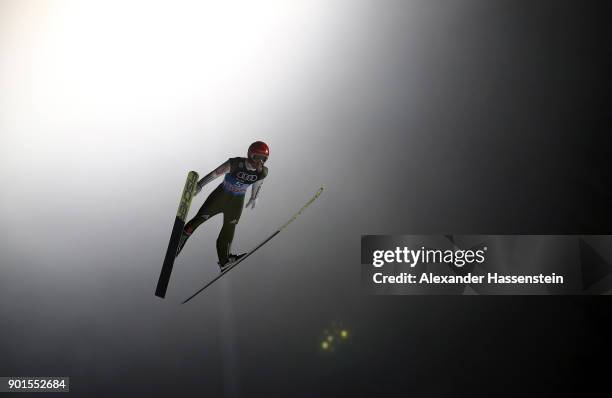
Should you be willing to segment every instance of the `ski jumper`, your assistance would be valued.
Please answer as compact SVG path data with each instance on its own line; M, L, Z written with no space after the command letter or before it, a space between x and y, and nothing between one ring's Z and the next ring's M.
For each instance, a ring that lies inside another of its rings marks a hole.
M204 222L219 213L223 213L223 224L216 243L217 252L220 263L224 264L229 256L236 226L240 218L244 204L244 198L248 187L252 185L252 198L256 198L261 188L262 182L268 174L268 169L264 165L260 171L249 166L247 158L238 157L230 159L203 178L198 183L199 190L206 184L221 175L225 174L224 180L208 197L196 215L184 226L184 234L188 237Z

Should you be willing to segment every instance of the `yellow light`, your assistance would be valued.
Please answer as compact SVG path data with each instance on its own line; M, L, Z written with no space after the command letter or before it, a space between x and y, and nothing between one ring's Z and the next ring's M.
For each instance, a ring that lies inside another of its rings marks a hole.
M327 350L329 347L329 345L327 341L323 341L321 344L322 349Z
M348 332L347 330L343 330L340 332L340 336L343 338L347 338L348 336Z

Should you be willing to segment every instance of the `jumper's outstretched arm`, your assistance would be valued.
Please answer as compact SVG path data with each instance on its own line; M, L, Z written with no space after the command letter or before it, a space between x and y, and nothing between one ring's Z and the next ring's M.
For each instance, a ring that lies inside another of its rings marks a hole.
M228 160L221 165L198 181L196 189L195 194L196 195L201 191L204 186L218 177L224 175L230 171L230 165Z
M253 210L255 207L257 202L257 198L260 192L261 188L263 184L263 180L259 180L252 184L251 192L251 196L248 202L245 207L249 207L250 205Z

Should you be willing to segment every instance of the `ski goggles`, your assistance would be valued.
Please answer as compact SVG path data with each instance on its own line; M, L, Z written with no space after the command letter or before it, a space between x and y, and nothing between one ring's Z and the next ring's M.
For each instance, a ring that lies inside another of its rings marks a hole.
M263 155L255 154L251 156L254 161L257 161L263 163L267 161L267 157Z

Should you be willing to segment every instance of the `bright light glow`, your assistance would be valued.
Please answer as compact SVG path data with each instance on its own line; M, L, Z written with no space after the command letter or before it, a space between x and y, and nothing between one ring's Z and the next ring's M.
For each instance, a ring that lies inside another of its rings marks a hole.
M326 51L330 29L334 28L334 11L325 1L145 1L9 0L0 3L0 176L6 188L0 194L3 205L0 214L6 223L22 224L24 213L38 218L52 214L95 217L88 205L113 213L121 209L119 202L127 196L149 195L152 183L168 183L167 189L157 185L174 202L176 181L183 179L186 171L193 169L206 173L230 156L243 156L249 143L258 139L266 141L276 150L274 138L280 134L270 127L283 111L310 83L303 74ZM40 192L45 192L46 213L36 215L38 201Z
M242 119L252 126L262 110L271 106L295 79L324 34L325 8L319 2L249 1L118 1L90 2L67 0L38 2L18 1L6 6L10 9L0 21L2 39L0 46L2 65L0 71L0 116L2 159L15 167L23 167L23 153L13 149L27 149L29 159L56 165L59 159L67 157L75 163L107 162L107 158L96 158L96 154L108 151L111 157L126 151L140 149L140 156L154 156L181 138L190 137L190 144L208 148L227 142L227 129L248 141L258 134L235 122Z

